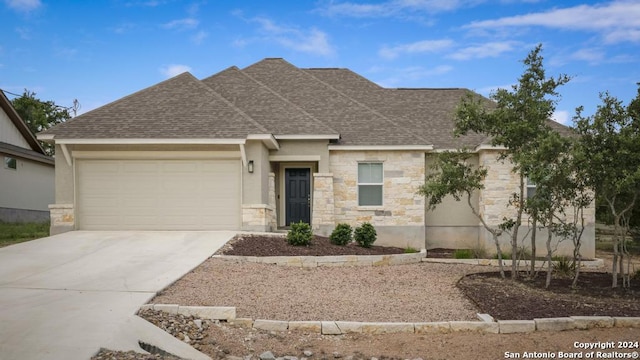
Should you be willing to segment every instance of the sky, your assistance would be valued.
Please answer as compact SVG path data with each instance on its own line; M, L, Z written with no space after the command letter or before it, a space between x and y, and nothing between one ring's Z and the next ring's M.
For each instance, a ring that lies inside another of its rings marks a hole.
M242 68L269 57L283 58L297 67L329 67L348 68L384 87L467 88L486 96L496 89L513 86L525 70L522 61L537 44L542 44L546 75L552 78L566 73L572 80L558 89L560 98L553 118L570 126L577 106L584 106L584 115L592 115L600 103L599 94L605 90L626 104L636 96L640 77L640 0L587 1L517 0L387 0L251 1L107 0L103 1L43 0L0 0L0 89L20 95L26 88L42 100L52 100L58 105L71 106L76 98L81 105L78 115L187 71L202 79L234 65Z

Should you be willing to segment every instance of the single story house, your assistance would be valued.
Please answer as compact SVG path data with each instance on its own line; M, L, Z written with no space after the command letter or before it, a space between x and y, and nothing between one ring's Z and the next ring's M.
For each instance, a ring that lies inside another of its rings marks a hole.
M54 159L47 155L39 143L14 108L4 92L0 91L0 158L2 162L0 166L0 221L7 222L47 222L50 217L48 205L54 202Z
M56 201L51 207L52 233L77 229L98 230L140 229L147 230L227 230L270 231L300 221L309 222L317 234L330 234L336 224L344 222L356 226L364 222L372 222L378 233L378 244L418 248L451 247L473 247L492 241L464 203L447 202L434 211L427 211L424 198L417 193L434 152L465 146L476 150L478 162L491 168L486 188L475 201L490 224L499 221L516 182L508 166L495 161L500 150L492 147L485 136L477 134L453 138L453 111L468 89L385 89L348 69L324 68L299 68L279 58L268 58L242 69L233 66L203 80L184 73L84 114L39 134L39 139L56 143ZM590 245L583 248L583 255L592 256Z

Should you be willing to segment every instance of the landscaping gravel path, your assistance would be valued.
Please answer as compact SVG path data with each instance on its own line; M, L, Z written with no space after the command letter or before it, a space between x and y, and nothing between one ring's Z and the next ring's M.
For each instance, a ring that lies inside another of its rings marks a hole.
M425 263L406 265L371 267L334 267L302 268L240 262L211 258L164 291L150 302L157 303L202 306L236 306L238 317L280 320L330 320L396 322L423 322L461 320L476 320L476 308L455 285L464 274L475 272L493 270L487 267L446 264Z

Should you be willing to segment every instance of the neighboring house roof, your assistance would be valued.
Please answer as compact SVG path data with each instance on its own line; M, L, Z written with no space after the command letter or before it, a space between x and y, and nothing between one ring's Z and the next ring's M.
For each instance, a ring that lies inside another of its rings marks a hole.
M17 129L30 146L30 150L36 153L46 156L44 150L38 141L35 136L30 130L27 125L17 112L10 101L6 96L3 91L0 91L0 108L2 108Z
M53 158L49 156L41 154L37 152L14 145L2 142L0 142L0 152L8 155L18 157L35 161L46 164L52 165L56 164Z
M41 133L56 139L244 139L253 134L270 134L276 136L325 136L330 139L340 138L335 145L370 146L431 146L442 149L449 149L461 146L474 147L488 142L487 136L476 134L453 138L455 109L463 97L473 92L466 89L392 89L384 88L347 69L301 69L279 58L268 58L242 69L233 66L202 80L185 73L86 113Z

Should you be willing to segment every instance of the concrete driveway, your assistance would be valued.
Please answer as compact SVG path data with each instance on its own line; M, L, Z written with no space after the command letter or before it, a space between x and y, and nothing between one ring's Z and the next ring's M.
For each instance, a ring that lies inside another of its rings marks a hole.
M138 231L104 232L75 231L15 245L0 249L0 359L89 359L102 347L117 350L135 350L140 352L139 341L152 344L184 358L206 358L200 353L134 315L140 306L148 301L158 292L200 264L234 236L235 232L146 232Z

